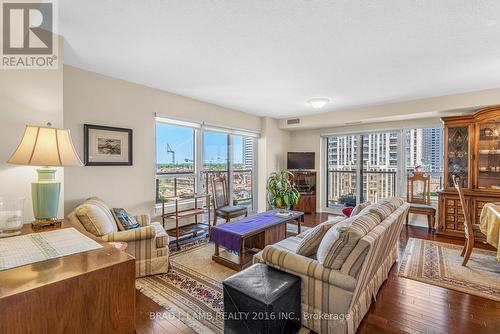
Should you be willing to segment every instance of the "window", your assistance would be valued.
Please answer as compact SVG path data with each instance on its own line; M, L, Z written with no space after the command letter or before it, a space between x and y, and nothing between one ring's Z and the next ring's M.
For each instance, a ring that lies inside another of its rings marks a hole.
M162 119L156 122L156 202L161 203L161 197L189 195L195 193L211 193L211 186L210 177L215 173L225 173L228 180L230 203L246 206L253 210L255 201L254 186L255 136L245 134L245 132L227 129L215 130L202 127L195 124L191 127L184 122L171 121Z
M247 206L249 209L253 209L253 180L254 172L253 174L254 164L254 138L245 136L234 135L232 136L233 158L233 181L232 185L233 191L233 198L236 202L235 204Z
M204 131L203 136L203 177L204 189L210 194L212 194L212 186L210 181L212 176L216 173L224 173L229 182L229 161L228 157L229 147L229 135L225 133L208 131Z
M336 136L330 136L326 137L327 155L327 207L337 209L346 205L352 205L366 201L375 202L383 198L399 195L405 195L398 192L399 180L400 176L404 178L417 167L422 167L426 174L431 175L431 196L436 195L436 190L442 186L443 168L443 155L442 128L421 128L394 131ZM400 170L404 171L403 175L399 175ZM358 163L358 157L361 157L361 163Z
M353 135L346 136L335 136L327 138L327 199L327 207L334 207L337 205L351 204L356 202L357 186L358 153L357 150L359 136Z
M412 173L417 167L425 171L425 174L430 176L430 191L431 198L437 199L437 195L436 191L442 187L443 183L443 165L444 163L443 128L415 128L415 129L405 129L406 155L406 176Z
M156 125L156 199L159 203L161 197L186 195L193 194L196 188L195 157L195 129L191 128L178 126L157 122Z

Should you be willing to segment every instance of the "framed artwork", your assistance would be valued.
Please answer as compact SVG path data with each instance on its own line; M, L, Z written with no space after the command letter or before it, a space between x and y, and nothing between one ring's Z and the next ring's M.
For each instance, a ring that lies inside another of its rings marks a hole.
M133 133L132 129L119 128L113 127L84 124L84 160L85 166L131 166L133 163Z

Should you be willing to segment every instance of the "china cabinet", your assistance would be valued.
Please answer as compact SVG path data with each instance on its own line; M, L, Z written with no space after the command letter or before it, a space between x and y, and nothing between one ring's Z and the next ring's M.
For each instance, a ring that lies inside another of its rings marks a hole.
M470 215L470 219L473 224L478 225L481 210L485 203L500 201L500 105L482 109L474 114L441 118L444 124L444 189L438 192L439 198L439 222L438 233L458 237L464 237L464 219L463 212L458 195L453 185L452 175L456 175L459 179L460 186L464 188L464 194ZM484 236L478 232L475 239L483 240Z

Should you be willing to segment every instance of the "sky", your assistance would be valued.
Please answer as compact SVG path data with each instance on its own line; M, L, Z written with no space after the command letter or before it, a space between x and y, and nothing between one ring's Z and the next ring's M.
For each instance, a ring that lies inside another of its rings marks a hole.
M176 163L185 163L186 159L191 163L194 157L194 130L190 128L181 127L160 123L156 123L156 139L157 163L172 163L172 154L167 152L167 143L175 153L175 159ZM204 151L204 163L223 163L227 161L227 134L212 132L204 132ZM235 163L243 163L243 136L233 136L234 154L233 158Z

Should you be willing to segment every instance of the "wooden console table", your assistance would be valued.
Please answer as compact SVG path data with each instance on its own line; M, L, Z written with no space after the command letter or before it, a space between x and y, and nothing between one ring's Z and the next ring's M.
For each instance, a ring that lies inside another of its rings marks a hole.
M107 243L102 243L103 248L0 271L0 333L16 334L29 333L135 333L135 260L129 255L113 247ZM34 233L29 224L23 226L23 234ZM63 222L63 228L68 226Z

